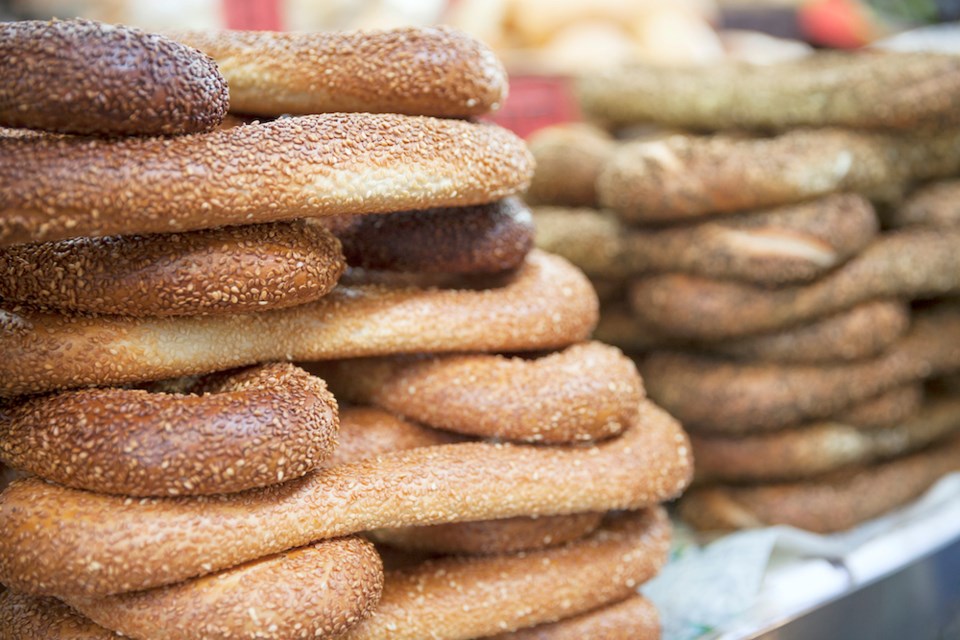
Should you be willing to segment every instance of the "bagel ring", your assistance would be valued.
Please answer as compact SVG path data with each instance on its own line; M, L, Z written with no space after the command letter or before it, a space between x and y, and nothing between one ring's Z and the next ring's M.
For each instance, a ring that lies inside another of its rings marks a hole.
M660 617L656 607L648 600L637 593L617 603L611 604L556 622L539 625L510 633L492 636L490 640L580 640L587 638L610 640L661 640Z
M0 495L0 576L0 582L14 589L40 594L69 595L108 595L170 584L321 539L380 528L428 525L450 522L646 508L678 495L688 485L692 472L689 442L678 422L650 402L641 402L634 424L622 436L593 445L547 447L470 442L401 451L358 462L320 470L283 484L233 495L135 500L66 488L34 478L19 480ZM43 525L56 516L57 527ZM150 544L140 544L141 536L149 536Z
M617 349L596 341L571 346L562 351L531 360L487 354L345 360L316 365L312 370L328 382L336 396L357 404L371 404L426 425L463 434L521 442L562 443L603 439L621 433L631 420L644 393L634 363Z
M69 487L128 496L201 495L231 493L300 477L319 466L335 446L338 428L337 405L323 381L290 364L266 364L200 381L194 389L199 395L153 393L143 390L108 388L67 391L0 406L0 456L6 464Z
M519 137L493 125L390 114L353 113L294 117L175 138L131 138L106 140L52 136L0 136L0 241L0 246L87 236L163 233L303 218L470 205L490 202L526 189L532 170L532 158Z
M7 62L0 67L0 126L33 128L66 133L120 135L169 135L209 131L220 125L229 103L227 84L213 60L203 53L159 35L147 33L133 28L77 19L69 20L0 22L0 60Z
M0 297L7 302L66 313L107 314L142 317L229 313L295 306L319 299L335 286L345 267L339 243L326 229L300 221L215 229L173 234L87 238L0 248Z
M22 309L0 310L0 352L8 356L0 360L0 398L89 385L114 385L199 374L274 360L319 360L406 353L487 351L506 352L557 348L586 339L597 321L597 300L589 283L580 272L560 258L533 251L522 266L499 287L483 290L451 290L377 286L340 286L316 302L286 309L254 313L178 318L140 319L110 317L82 318L30 312Z

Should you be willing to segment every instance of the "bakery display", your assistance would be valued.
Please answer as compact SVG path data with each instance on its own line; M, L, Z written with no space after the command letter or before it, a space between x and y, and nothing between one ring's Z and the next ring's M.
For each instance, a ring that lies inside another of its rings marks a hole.
M211 54L229 84L231 110L279 119L232 118L225 128L170 137L90 137L10 128L0 135L0 180L0 379L0 460L23 475L0 492L0 633L28 633L25 637L238 638L479 638L515 632L570 634L635 614L631 627L651 638L659 634L656 612L636 592L666 562L672 529L661 504L681 494L693 475L690 442L677 420L647 398L638 369L619 349L588 340L597 320L597 296L585 275L565 259L533 248L531 213L516 197L531 181L533 161L521 139L491 124L432 117L480 115L496 107L507 91L502 68L488 48L450 28L308 35L221 32L168 35Z

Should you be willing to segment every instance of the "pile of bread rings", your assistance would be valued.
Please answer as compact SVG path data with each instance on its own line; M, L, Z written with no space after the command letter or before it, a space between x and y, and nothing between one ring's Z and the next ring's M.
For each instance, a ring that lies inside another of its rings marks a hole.
M693 439L697 487L680 501L680 515L699 529L719 530L783 523L822 532L846 529L909 501L960 464L960 400L937 380L960 370L960 306L948 299L960 293L960 57L930 54L823 54L768 67L733 65L684 71L636 67L585 78L579 87L582 110L597 124L565 125L542 131L529 141L539 167L530 189L541 248L566 256L593 279L603 302L597 337L637 355L650 397L679 418Z
M692 478L690 443L677 421L647 399L635 364L615 348L588 340L597 320L597 298L587 279L566 260L532 248L531 213L513 195L526 188L534 166L523 142L503 129L466 120L495 108L507 92L505 73L489 49L451 29L425 29L346 34L182 33L163 36L79 20L2 24L0 80L0 222L0 460L19 475L0 496L0 636L18 638L409 638L659 637L656 611L636 590L665 563L671 530L660 503L678 496Z

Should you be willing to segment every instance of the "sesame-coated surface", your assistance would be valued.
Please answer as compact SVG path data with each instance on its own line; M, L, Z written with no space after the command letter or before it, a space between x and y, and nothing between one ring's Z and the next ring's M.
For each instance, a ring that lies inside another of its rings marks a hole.
M585 77L578 87L582 107L588 116L611 124L658 123L699 130L736 129L786 129L799 126L835 126L910 130L960 125L960 61L956 56L931 53L850 53L822 52L793 61L770 65L731 63L679 69L644 65L635 65Z
M117 640L117 634L92 622L55 598L32 596L5 590L0 592L0 636L6 640Z
M334 231L342 243L348 264L352 267L428 273L493 273L518 268L533 245L533 222L529 210L517 198L508 198L494 203L469 207L422 210L369 216L355 216Z
M638 586L654 576L667 559L670 534L669 521L661 507L617 517L589 537L562 547L513 555L437 559L408 569L388 572L385 578L384 592L377 610L345 635L348 640L402 639L417 640L423 639L464 640L554 621L591 610L634 594Z
M707 356L666 352L657 352L641 363L640 368L650 398L663 406L693 432L743 433L789 426L831 416L857 403L897 386L960 370L960 309L941 308L917 314L909 333L890 349L874 359L828 365L738 363Z
M642 402L634 425L622 436L597 445L556 446L462 443L402 451L319 471L281 485L226 496L135 499L79 491L33 479L19 480L0 495L0 582L12 588L41 594L88 595L127 592L172 583L318 540L376 528L427 525L448 522L645 508L675 497L686 487L693 472L689 441L677 421L651 403Z
M297 117L174 138L119 139L111 140L50 136L0 137L0 245L89 236L170 232L340 214L374 213L487 203L526 189L533 169L532 159L519 137L493 125L390 114L331 114Z
M84 238L0 248L0 296L5 302L67 313L113 314L142 317L196 315L289 307L317 300L334 287L346 266L338 240L324 228L297 222L243 226L173 234Z
M659 613L653 603L638 594L634 594L621 602L609 605L553 623L549 623L510 633L493 636L490 640L581 640L587 638L591 640L660 640L661 634Z
M354 403L375 405L435 428L484 437L524 442L565 443L603 439L621 433L631 420L644 393L634 363L617 349L597 342L590 342L569 347L560 352L533 359L509 358L495 354L343 360L315 369L326 380L337 397Z
M919 226L946 227L960 227L960 180L954 179L927 184L921 187L909 195L907 200L890 212L885 221L894 227Z
M864 429L834 421L819 423L769 434L735 437L691 436L696 464L697 480L728 482L751 482L802 479L857 464L865 464L905 454L946 438L960 430L960 398L932 400L915 416L897 425L879 429Z
M881 299L867 301L851 308L801 325L767 334L722 340L705 345L706 350L742 360L794 363L827 363L856 360L877 356L890 347L907 332L910 322L910 308L904 301Z
M375 542L408 551L422 551L436 554L477 555L512 553L556 546L580 539L594 531L601 524L603 513L589 512L577 514L531 517L522 517L443 524L428 526L385 529L380 529L367 533Z
M799 325L848 309L866 301L883 298L919 299L960 292L960 229L930 229L918 228L882 234L861 253L842 266L810 284L771 289L716 279L680 274L653 275L635 281L630 290L631 307L641 320L668 335L704 341L710 341L776 331Z
M537 164L537 169L526 196L529 201L536 204L592 207L597 205L596 180L604 164L614 153L616 144L607 132L597 127L583 123L557 125L541 129L530 136L528 144Z
M865 198L852 194L836 194L808 202L660 230L639 230L622 223L611 213L586 209L539 208L535 210L538 247L566 257L592 277L621 278L651 272L678 272L771 285L809 281L838 266L863 249L877 235L878 222L872 206Z
M960 437L955 436L941 444L903 458L853 470L836 472L813 480L741 487L731 486L706 487L688 492L680 502L680 516L699 530L725 530L783 524L821 533L845 530L906 503L923 493L942 476L960 470Z
M231 109L244 114L265 115L302 114L337 112L368 112L455 117L478 116L498 108L507 95L507 74L492 50L472 37L448 27L329 33L284 33L257 31L184 31L167 33L170 38L197 48L213 57L229 83Z
M133 28L77 19L69 20L6 22L0 24L0 126L23 127L70 133L118 135L156 135L181 134L212 130L220 123L229 106L227 84L211 57L159 35L146 33Z
M915 179L954 175L960 170L959 129L933 134L904 136L836 129L795 130L769 138L749 138L725 135L705 136L675 135L659 140L624 143L598 176L597 187L600 203L632 223L673 222L718 213L728 213L788 204L843 191L865 192L896 187Z
M0 398L80 386L124 384L215 371L272 360L319 360L404 353L484 351L506 352L558 348L586 339L596 324L598 304L593 290L583 275L563 259L534 251L503 286L487 290L449 290L378 286L339 286L318 301L293 308L255 313L156 319L137 319L110 317L72 318L17 309L0 310L0 394Z
M860 359L879 355L903 336L909 327L910 312L906 302L893 300L872 300L807 323L762 334L718 340L692 340L670 335L650 321L639 317L625 305L616 303L601 308L601 317L594 335L596 339L635 353L668 348L689 348L728 356L733 358L765 362L772 362L821 364Z
M319 466L337 444L337 405L323 381L288 363L263 365L200 382L197 392L204 395L186 395L111 388L66 391L0 406L0 456L8 465L70 487L129 496L199 495L235 492L300 477Z
M383 586L382 562L372 544L357 537L347 537L322 542L258 560L211 575L162 588L103 598L69 598L67 602L82 613L105 627L118 631L131 638L175 638L179 640L273 640L320 639L337 637L364 617L376 606Z
M377 541L408 550L422 550L435 553L468 554L506 553L558 545L583 537L599 526L602 513L587 513L566 515L531 517L522 516L511 518L442 524L429 526L385 529L367 533ZM463 437L409 422L383 410L365 407L349 407L342 410L339 444L325 466L330 466L363 460L383 453L464 441Z

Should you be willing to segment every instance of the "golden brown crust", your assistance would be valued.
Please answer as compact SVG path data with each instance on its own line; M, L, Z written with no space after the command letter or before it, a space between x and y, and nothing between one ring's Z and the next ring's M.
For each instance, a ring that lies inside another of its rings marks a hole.
M540 248L564 256L585 270L588 276L617 279L653 272L677 272L770 285L781 285L812 280L841 264L864 249L877 233L878 223L872 207L865 198L852 194L836 194L808 202L660 230L636 230L617 220L613 213L583 209L538 208L534 211L537 228L537 243Z
M692 490L680 501L680 516L699 530L723 530L784 524L820 533L844 530L902 505L918 496L944 475L960 469L960 437L956 437L924 451L902 458L853 471L842 471L810 481L741 487L715 486Z
M167 36L213 56L230 85L231 110L258 115L306 114L336 112L367 112L454 117L477 116L498 108L507 95L507 74L491 49L464 33L448 27L402 28L383 31L335 33L289 33L215 30L170 32Z
M703 481L738 482L789 480L807 478L856 464L865 464L898 456L924 447L960 430L960 399L936 401L928 405L915 416L895 426L877 429L862 429L843 423L831 421L766 434L736 437L706 436L691 436L696 464L696 479Z
M597 321L597 299L584 275L560 258L532 251L522 267L500 287L487 290L449 290L378 286L341 286L314 303L288 309L256 313L162 319L96 318L68 318L13 309L0 312L0 352L8 356L0 360L0 398L89 385L112 385L197 374L272 360L319 360L405 353L483 351L509 352L557 348L586 339Z
M66 313L112 314L139 317L198 315L284 308L311 302L330 292L346 267L338 240L324 228L297 222L243 226L174 234L85 238L0 248L0 297L8 304L19 304Z
M549 446L465 443L403 451L316 472L282 485L226 496L132 500L70 489L29 478L12 484L0 497L0 582L22 591L67 595L120 593L168 584L321 539L379 528L438 524L448 522L645 508L678 495L689 482L692 470L688 439L677 422L648 401L640 404L635 426L620 437L594 446Z
M745 433L795 425L830 416L891 388L960 370L960 310L947 307L917 314L910 332L890 349L874 359L829 365L791 365L736 363L704 356L664 352L654 354L639 366L650 397L676 416L689 430L700 432Z
M616 144L609 134L601 129L584 123L574 123L548 127L539 130L530 136L528 144L538 166L525 197L531 202L537 204L591 207L597 205L596 180L604 164L614 153Z
M376 530L367 534L377 543L409 551L422 551L440 554L469 555L482 555L510 553L553 547L577 540L591 533L601 524L603 513L588 513L535 517L519 517L471 522L451 523L428 526L385 529Z
M338 427L336 402L323 381L290 364L268 364L202 381L195 392L204 395L184 395L111 388L68 391L0 406L0 456L9 465L63 485L93 491L131 496L203 495L236 492L302 476L319 466L335 447Z
M457 443L467 441L463 436L422 426L380 409L368 407L353 407L347 406L340 409L340 422L339 443L325 463L327 468L367 459L382 454L411 449Z
M837 192L868 192L901 187L910 180L955 175L960 169L956 130L926 135L902 136L835 129L795 130L770 138L748 138L720 135L704 137L677 135L659 140L624 144L605 166L596 183L601 205L615 210L623 219L633 222L676 222L711 214L738 212L798 202Z
M214 62L205 54L161 36L126 27L77 19L65 21L29 21L0 23L0 58L6 62L0 68L0 126L33 128L69 133L119 135L163 135L192 133L212 130L221 122L229 104L227 85Z
M553 623L544 624L510 633L492 636L491 640L581 640L585 638L592 640L661 640L659 614L654 604L637 593L620 602L608 605Z
M920 188L913 192L901 206L894 208L886 220L892 227L922 226L943 227L955 227L960 226L960 180L955 179L931 183Z
M892 388L864 401L856 403L831 417L833 421L850 425L863 429L878 429L893 426L914 416L921 408L925 400L926 393L923 384L918 382L903 385Z
M464 434L522 442L565 443L603 439L621 433L633 417L644 392L634 363L617 349L596 342L573 345L560 352L533 359L508 358L497 355L461 355L336 361L314 368L318 375L328 381L337 397L358 404L372 404L429 426Z
M324 541L280 554L262 558L215 574L156 589L102 598L68 598L70 605L99 624L134 638L174 637L186 640L276 640L338 637L375 608L383 587L382 563L372 544L357 537L348 537Z
M385 212L487 203L525 189L532 173L532 159L519 137L492 125L391 114L330 114L296 117L177 138L103 140L66 137L0 137L0 245L88 236L161 233L318 216Z
M55 598L32 596L7 590L0 592L0 637L4 640L117 640L117 635L86 618Z
M451 640L475 638L558 620L623 599L635 593L636 587L655 575L666 560L670 535L669 521L661 508L652 509L616 518L588 538L559 548L502 556L448 558L430 561L413 568L389 573L386 578L383 596L376 611L347 634L349 640L444 638Z
M850 308L863 302L880 298L916 299L934 297L960 291L960 229L912 229L881 235L863 252L845 265L810 284L773 290L733 282L679 274L654 275L635 281L630 291L630 302L635 313L644 321L670 336L707 341L772 332L799 325Z
M334 231L342 243L347 262L353 267L426 273L495 273L519 267L533 246L533 222L529 211L518 198L507 198L494 203L467 207L401 212L371 216L355 216Z
M682 69L635 65L585 77L578 87L582 107L588 116L614 125L654 122L685 128L705 130L730 129L785 129L801 126L838 126L861 128L910 130L960 125L958 94L960 90L960 63L955 56L931 53L850 53L822 52L793 61L773 65L725 64Z
M820 364L857 360L878 356L904 336L910 326L910 308L905 302L892 300L872 300L805 324L772 333L720 341L705 346L706 350L738 359L755 361Z

